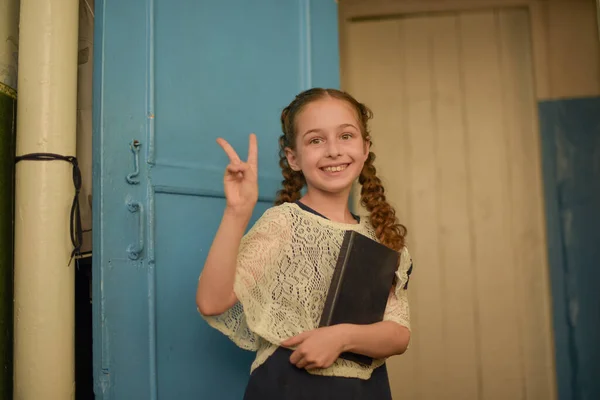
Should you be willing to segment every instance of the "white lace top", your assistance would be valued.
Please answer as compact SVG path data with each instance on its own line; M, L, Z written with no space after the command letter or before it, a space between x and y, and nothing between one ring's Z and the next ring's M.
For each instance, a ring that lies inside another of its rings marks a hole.
M210 325L226 335L241 348L258 352L251 371L263 363L277 348L281 342L300 333L317 328L345 231L354 230L376 240L375 232L367 218L362 218L359 224L347 224L334 222L304 210L294 203L286 203L268 209L243 238L239 249L234 291L239 301L229 310L218 316L204 317ZM411 260L408 250L403 248L395 288L388 300L384 320L393 321L410 329L408 304L406 288ZM325 369L308 370L311 374L368 379L374 369L382 365L385 360L375 360L370 367L339 358L333 365Z

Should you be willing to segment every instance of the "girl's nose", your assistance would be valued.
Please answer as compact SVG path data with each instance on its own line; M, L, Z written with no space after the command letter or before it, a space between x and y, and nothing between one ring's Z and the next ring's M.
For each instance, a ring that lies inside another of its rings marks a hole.
M327 150L327 156L330 157L334 158L341 155L340 152L339 148L340 148L339 144L334 140L332 141L328 141Z

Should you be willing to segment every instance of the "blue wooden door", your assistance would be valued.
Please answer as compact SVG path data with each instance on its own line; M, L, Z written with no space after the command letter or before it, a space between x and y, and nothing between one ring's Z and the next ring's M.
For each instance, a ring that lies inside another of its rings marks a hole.
M554 319L559 399L585 400L600 399L600 297L597 292L600 279L600 251L598 230L600 221L600 97L541 101L539 108L543 151L547 225Z
M255 218L271 205L281 180L278 164L279 113L297 92L312 86L338 87L337 9L334 0L105 0L96 2L94 109L94 269L93 281L95 391L98 399L241 399L253 354L238 349L222 335L208 327L197 312L195 302L197 280L224 208L222 177L227 158L214 139L225 136L244 158L250 131L258 135L260 199Z

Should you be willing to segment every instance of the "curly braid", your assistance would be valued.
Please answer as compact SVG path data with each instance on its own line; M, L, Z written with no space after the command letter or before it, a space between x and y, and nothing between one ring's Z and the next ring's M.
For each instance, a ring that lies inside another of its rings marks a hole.
M284 178L282 182L283 187L277 194L275 205L280 205L286 202L294 202L300 199L301 195L301 190L304 186L306 182L303 173L300 171L295 171L289 166L285 152L286 144L285 135L282 135L279 140L280 148L279 154L280 158L279 164L282 170L282 174Z
M381 181L376 174L376 169L373 163L375 159L375 154L370 152L359 177L359 182L361 185L361 195L360 204L370 212L370 220L381 243L397 251L401 250L405 244L405 237L407 233L406 227L398 222L395 210L387 201L385 195L385 191Z
M279 147L280 165L284 179L282 183L283 188L277 193L275 205L297 201L301 196L301 191L306 183L305 177L301 171L295 171L289 166L285 151L286 147L294 151L296 144L296 119L305 106L314 101L329 97L345 101L351 105L356 110L363 140L371 142L368 126L368 122L373 116L372 111L365 105L359 102L346 92L334 89L313 88L298 94L292 102L283 110L281 115L282 135L279 140ZM377 177L375 168L373 164L375 157L374 153L370 152L359 177L359 182L362 186L361 191L361 205L369 211L371 223L380 242L397 251L401 250L405 245L406 228L398 222L394 208L387 202L381 180Z

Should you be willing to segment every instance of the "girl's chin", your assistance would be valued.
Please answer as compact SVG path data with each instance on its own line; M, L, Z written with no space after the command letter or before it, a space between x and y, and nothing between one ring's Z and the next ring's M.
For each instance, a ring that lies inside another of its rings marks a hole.
M324 193L335 194L348 193L352 188L352 182L348 183L344 183L324 182L326 183L321 183L317 185L309 185L313 187L312 188Z

